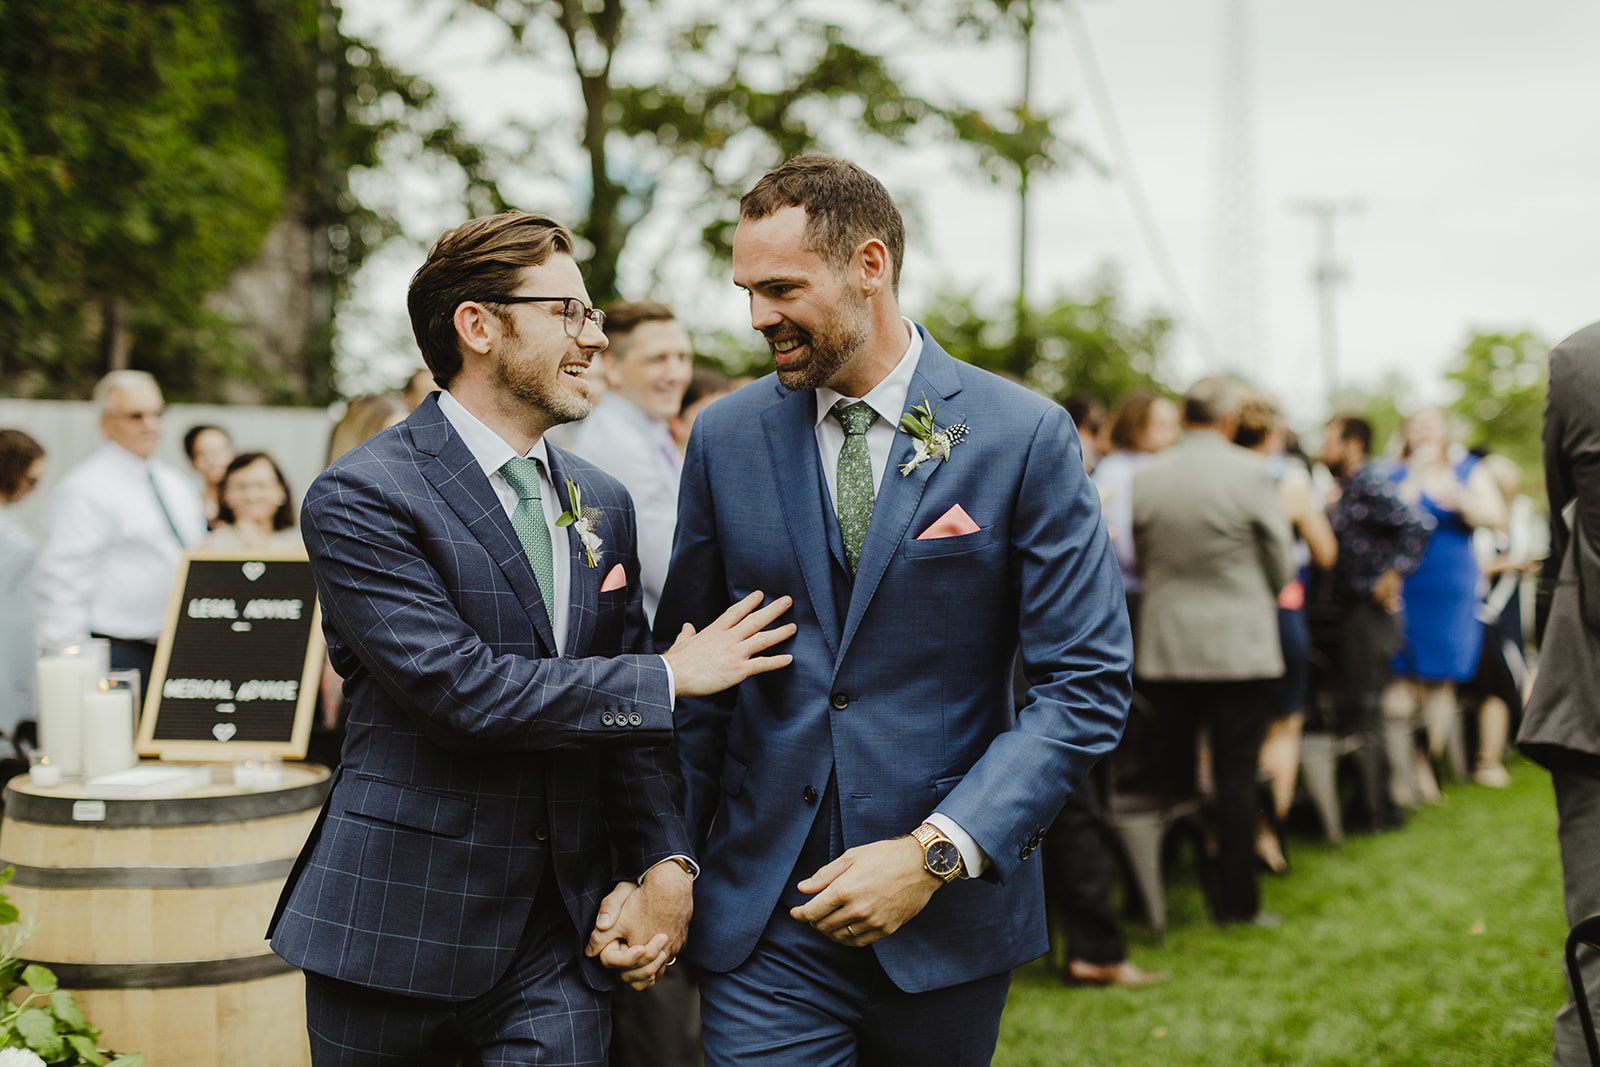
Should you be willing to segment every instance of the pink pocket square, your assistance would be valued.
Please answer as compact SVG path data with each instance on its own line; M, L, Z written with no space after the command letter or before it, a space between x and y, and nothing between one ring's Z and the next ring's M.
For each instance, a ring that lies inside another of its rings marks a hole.
M623 588L626 584L626 576L623 566L619 563L614 566L608 574L600 588L600 592L604 593Z
M919 535L916 540L927 540L954 537L979 531L980 527L976 524L961 506L958 504L953 506Z

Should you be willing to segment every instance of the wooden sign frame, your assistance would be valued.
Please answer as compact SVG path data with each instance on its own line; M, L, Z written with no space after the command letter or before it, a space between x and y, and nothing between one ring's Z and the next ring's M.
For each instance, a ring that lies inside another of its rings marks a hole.
M182 554L169 600L168 611L158 645L151 678L147 680L136 748L141 755L178 760L225 762L238 758L270 756L292 759L305 758L326 655L320 604L313 589L310 628L301 665L291 734L287 740L219 740L208 738L160 739L156 737L167 676L180 623L184 620L184 606L189 597L190 564L235 563L239 564L292 562L310 565L303 553L214 553L196 550Z

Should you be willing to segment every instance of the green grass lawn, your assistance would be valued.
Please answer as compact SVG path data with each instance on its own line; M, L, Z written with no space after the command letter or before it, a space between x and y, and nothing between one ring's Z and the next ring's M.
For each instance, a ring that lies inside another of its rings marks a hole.
M1173 896L1166 945L1156 948L1146 927L1128 926L1131 958L1141 966L1173 973L1168 983L1139 990L1065 988L1058 978L1059 956L1016 971L994 1063L1000 1067L1307 1064L1496 1065L1549 1064L1552 1015L1564 998L1559 965L1565 934L1553 799L1548 773L1526 762L1513 762L1509 790L1447 785L1445 803L1415 815L1404 829L1383 835L1352 837L1340 849L1309 837L1292 837L1290 876L1263 879L1265 908L1285 918L1280 930L1219 928L1208 919L1187 849L1169 884Z

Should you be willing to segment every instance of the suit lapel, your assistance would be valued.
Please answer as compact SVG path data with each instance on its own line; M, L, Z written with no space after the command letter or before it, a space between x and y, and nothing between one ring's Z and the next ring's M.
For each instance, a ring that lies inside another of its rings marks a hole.
M842 659L895 552L908 535L910 523L919 505L928 482L945 464L926 461L908 475L901 475L900 467L915 455L915 440L898 429L875 500L871 519L864 541L837 657ZM964 421L961 412L948 400L961 390L953 358L942 351L924 331L922 352L903 406L902 415L925 398L938 406L935 421L939 429Z
M826 523L831 520L825 495L818 497L822 489L821 465L815 438L814 394L807 392L784 392L781 400L764 410L761 416L780 505L808 593L830 652L836 655L839 649L838 614L831 572L836 550L832 549Z
M418 450L428 457L421 467L424 476L499 567L536 630L548 656L555 656L556 643L548 612L519 539L479 464L431 398L407 422Z
M589 647L597 617L599 584L607 568L604 546L597 555L601 562L595 567L590 567L575 525L569 525L563 530L557 530L553 550L561 550L563 532L569 564L569 616L566 647L569 656ZM558 508L565 512L569 507L566 488L565 453L547 443L547 452L550 462L551 480L556 487ZM604 521L597 523L596 532L604 539L606 534ZM587 497L584 486L579 484L580 497Z

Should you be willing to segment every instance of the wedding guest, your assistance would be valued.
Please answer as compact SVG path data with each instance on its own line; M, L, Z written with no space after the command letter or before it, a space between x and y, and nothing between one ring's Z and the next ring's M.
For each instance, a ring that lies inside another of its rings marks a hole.
M399 397L389 394L370 394L350 400L345 413L335 427L330 438L328 464L332 463L361 443L402 421L410 411Z
M414 411L427 396L439 389L431 372L425 367L416 371L407 381L401 395L401 399L408 411Z
M220 428L212 425L196 425L187 431L183 440L186 455L191 465L200 476L203 484L202 495L208 527L215 529L219 504L218 489L223 473L234 456L234 447L228 434Z
M105 442L54 486L46 512L46 536L38 571L39 618L45 643L61 646L94 637L109 638L112 668L141 670L148 680L180 555L205 537L206 525L201 499L188 476L153 456L160 439L164 404L159 384L146 371L124 370L107 374L93 389Z
M220 503L217 526L202 544L202 550L230 554L258 552L265 554L303 553L304 549L295 521L287 483L275 462L264 452L247 452L237 456L227 466L220 487Z
M1134 475L1151 457L1176 443L1181 435L1178 407L1168 399L1153 392L1134 392L1123 397L1113 406L1109 419L1109 444L1112 450L1099 461L1093 473L1093 479L1100 494L1104 520L1111 537L1123 579L1131 625L1137 630L1139 608L1144 586L1135 561L1132 524Z
M1255 394L1242 400L1234 443L1265 456L1276 481L1279 501L1290 522L1294 538L1295 576L1278 593L1278 630L1286 670L1276 689L1276 711L1260 750L1260 768L1270 775L1274 820L1263 819L1258 830L1256 850L1264 865L1277 874L1288 868L1281 846L1281 828L1293 800L1299 764L1299 749L1310 678L1310 633L1304 613L1305 587L1301 575L1311 564L1324 571L1333 568L1338 554L1337 541L1320 500L1315 497L1308 468L1297 458L1291 459L1287 451L1287 429L1281 414L1269 399Z
M23 721L35 719L34 692L36 641L34 599L34 573L38 547L9 509L38 487L46 466L44 450L30 435L18 430L0 430L0 731L15 746L17 726Z
M1438 800L1438 789L1428 755L1440 756L1455 727L1457 712L1456 685L1474 677L1483 633L1476 614L1480 573L1471 548L1472 531L1477 527L1506 528L1506 509L1501 494L1475 455L1452 460L1449 424L1443 409L1427 408L1414 413L1405 424L1401 464L1395 471L1401 497L1433 517L1436 524L1418 567L1405 581L1405 622L1402 642L1393 662L1394 679L1384 697L1384 712L1389 724L1391 787L1397 803L1407 808ZM1427 736L1427 749L1413 750L1412 730L1419 714Z
M684 394L683 403L679 413L669 420L669 426L680 453L686 452L691 429L698 415L718 399L731 393L737 386L725 373L710 367L701 366L695 368L691 374L689 384Z
M1061 403L1075 424L1082 445L1084 466L1087 473L1093 473L1103 453L1099 445L1102 430L1106 417L1105 408L1097 398L1088 393L1078 393L1068 397Z

